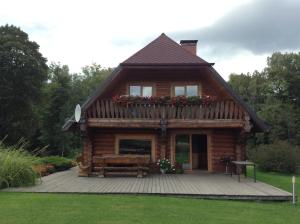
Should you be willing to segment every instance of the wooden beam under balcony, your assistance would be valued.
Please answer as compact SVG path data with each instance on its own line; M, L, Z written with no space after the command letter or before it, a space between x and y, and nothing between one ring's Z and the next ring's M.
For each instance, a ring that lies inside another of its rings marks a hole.
M158 119L151 120L145 119L106 119L92 118L88 118L88 122L87 123L89 127L93 127L114 128L160 128L160 120Z
M216 119L208 120L200 119L202 120L196 119L170 119L169 121L168 119L167 127L170 128L218 128L243 128L244 124L244 121L240 119Z
M245 123L242 119L218 119L206 120L200 119L202 120L196 119L168 119L167 122L167 128L243 128ZM160 120L158 119L151 120L149 119L110 119L88 118L88 127L115 128L160 128Z

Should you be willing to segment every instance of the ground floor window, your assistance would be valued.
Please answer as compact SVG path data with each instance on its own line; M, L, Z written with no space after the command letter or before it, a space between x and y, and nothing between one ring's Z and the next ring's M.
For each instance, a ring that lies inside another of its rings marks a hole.
M119 154L129 154L146 155L151 155L151 140L132 139L120 139L119 142Z
M156 143L155 136L150 134L140 135L142 134L119 134L115 135L115 152L116 154L125 155L131 155L129 154L136 155L148 155L151 157L151 161L154 162L156 157L155 156L155 149Z

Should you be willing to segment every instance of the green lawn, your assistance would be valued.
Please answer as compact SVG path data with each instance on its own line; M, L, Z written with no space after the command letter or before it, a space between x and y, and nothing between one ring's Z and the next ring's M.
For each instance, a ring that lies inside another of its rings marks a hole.
M292 192L292 176L294 175L285 174L281 174L273 172L264 172L258 171L257 174L257 179L261 181L277 187L287 191L290 192ZM296 194L299 195L300 195L300 175L297 175L296 178ZM249 168L247 168L249 176L253 176L253 169Z
M294 207L289 203L271 202L252 202L192 199L152 196L99 195L54 194L10 193L0 192L0 224L12 223L22 224L49 223L53 224L68 223L74 224L79 223L89 224L98 223L170 223L174 224L179 223L231 223L229 224L242 223L270 223L274 224L279 223L300 223L300 206ZM272 173L266 173L258 172L258 179L278 186L288 190L290 189L290 178L286 175L280 175Z

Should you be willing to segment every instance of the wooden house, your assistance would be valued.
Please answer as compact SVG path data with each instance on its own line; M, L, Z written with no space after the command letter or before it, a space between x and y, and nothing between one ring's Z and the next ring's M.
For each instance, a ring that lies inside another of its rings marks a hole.
M179 161L185 170L189 171L199 169L206 170L210 172L225 172L224 164L220 161L225 157L230 157L235 160L245 160L245 137L251 133L265 131L267 127L247 105L234 92L213 67L214 63L209 63L196 55L197 40L183 40L177 43L164 34L160 36L119 65L106 80L99 84L99 88L95 92L82 106L82 114L80 122L76 123L72 117L64 125L63 130L80 130L84 143L82 155L81 175L103 174L100 163L107 158L127 158L122 160L118 160L119 166L127 163L129 158L134 158L135 164L144 159L143 163L150 163L155 164L158 159L167 158L174 164ZM145 160L145 154L149 159Z

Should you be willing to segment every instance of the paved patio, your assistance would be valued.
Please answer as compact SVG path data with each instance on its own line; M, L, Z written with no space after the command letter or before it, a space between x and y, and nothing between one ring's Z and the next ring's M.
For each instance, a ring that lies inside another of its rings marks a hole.
M260 182L254 183L252 178L241 178L241 182L238 182L236 176L230 177L230 175L201 173L177 175L150 175L144 178L126 177L101 178L95 177L77 177L77 167L70 170L53 174L42 178L41 184L31 187L3 189L2 191L19 192L36 192L59 193L83 193L106 194L150 194L165 195L188 196L200 198L236 199L243 200L291 200L291 194L287 192L267 184Z

